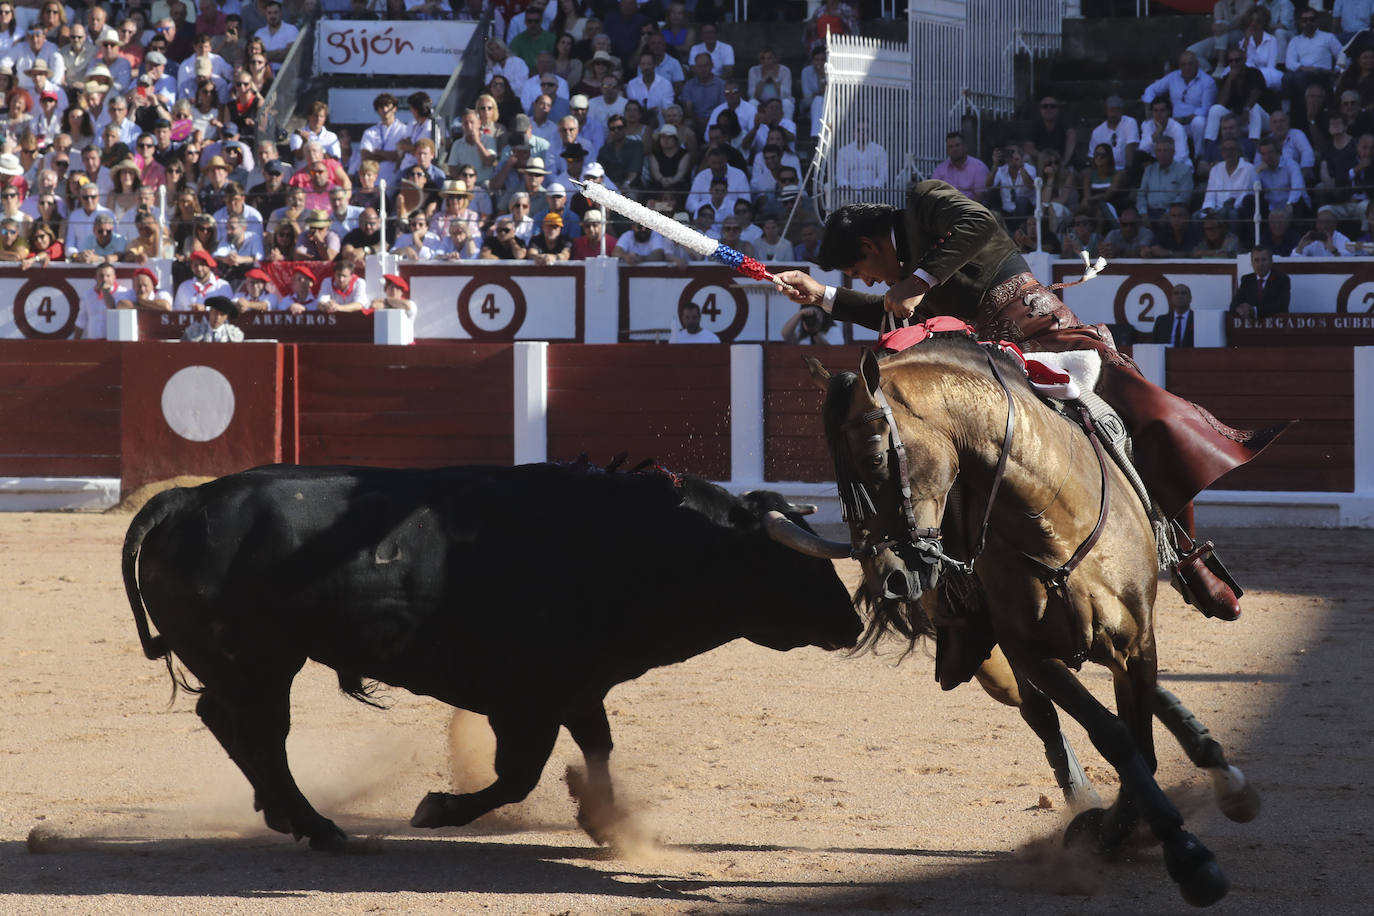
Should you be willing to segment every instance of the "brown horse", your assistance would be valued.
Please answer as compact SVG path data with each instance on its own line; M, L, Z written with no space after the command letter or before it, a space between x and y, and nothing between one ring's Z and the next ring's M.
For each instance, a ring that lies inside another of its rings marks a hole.
M978 678L994 697L1022 706L1054 763L1055 705L1079 722L1121 779L1121 791L1112 811L1086 810L1071 823L1066 837L1092 837L1105 852L1119 844L1142 817L1163 846L1168 872L1190 904L1210 905L1230 888L1211 852L1183 828L1182 817L1157 784L1151 717L1157 713L1199 766L1212 767L1227 815L1242 821L1254 815L1258 801L1194 717L1158 686L1152 611L1159 574L1156 541L1146 510L1125 476L1078 427L1037 398L1013 360L962 335L941 335L882 362L865 351L860 373L830 374L810 359L813 378L826 389L825 426L852 535L852 552L862 560L866 590L875 598L869 641L893 629L912 641L933 631L919 600L936 589L982 608L1014 680L996 674L996 653ZM1073 673L1085 659L1107 667L1113 674L1117 713L1103 707ZM964 564L948 555L942 534L956 514L976 535ZM1046 699L1053 728L1033 721L1023 704ZM959 506L948 505L955 490L963 495ZM1073 790L1055 766L1062 788Z

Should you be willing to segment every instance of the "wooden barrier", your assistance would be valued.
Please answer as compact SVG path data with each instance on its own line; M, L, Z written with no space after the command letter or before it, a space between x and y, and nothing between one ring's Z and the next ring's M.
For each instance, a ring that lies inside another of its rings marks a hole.
M121 345L103 342L31 341L0 341L0 477L118 477L120 461L120 368L123 352Z
M824 393L813 385L802 359L806 355L819 359L831 373L857 370L862 350L861 346L825 347L774 344L765 348L764 379L765 479L775 481L821 482L834 480L834 466L825 440L821 414Z
M651 457L672 470L686 471L717 480L728 479L730 472L730 367L728 346L622 344L618 345L550 345L548 359L548 454L551 459L572 459L585 451L592 461L603 464L619 452L628 452L632 463Z
M454 464L508 464L512 463L513 364L510 344L432 344L414 347L380 347L359 345L301 346L299 372L300 424L300 462L307 464L363 464L396 467L412 466L433 467Z
M1239 428L1259 429L1290 418L1300 421L1252 463L1225 476L1216 487L1228 490L1328 491L1349 492L1354 488L1354 424L1353 351L1348 348L1300 348L1287 347L1220 350L1169 349L1166 358L1168 389L1202 405L1224 422Z
M242 314L235 321L248 340L273 340L286 343L372 343L374 339L374 320L371 314L308 312L298 315L283 311L253 312ZM166 312L142 310L138 314L139 340L180 340L187 326L204 316L200 313L187 311Z
M296 416L283 413L284 345L263 344L227 346L199 344L172 346L150 342L122 344L120 433L121 437L120 465L121 491L128 493L145 484L184 474L218 476L283 460L283 429L294 429Z
M1227 343L1236 346L1336 346L1345 347L1374 345L1374 315L1366 314L1322 313L1293 313L1273 316L1259 320L1232 318L1227 319L1226 334Z

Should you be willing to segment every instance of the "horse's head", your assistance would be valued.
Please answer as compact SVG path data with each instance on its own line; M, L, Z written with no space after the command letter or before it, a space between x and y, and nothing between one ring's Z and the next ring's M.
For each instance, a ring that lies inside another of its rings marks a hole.
M824 423L855 554L862 562L869 597L911 603L936 585L947 558L941 546L940 529L946 498L957 470L957 459L950 437L922 422L919 410L911 410L911 399L896 389L884 395L877 357L865 350L859 373L843 372L832 376L817 360L806 358L814 382L825 390ZM898 430L898 421L888 403L889 394L902 408L901 415L916 417Z

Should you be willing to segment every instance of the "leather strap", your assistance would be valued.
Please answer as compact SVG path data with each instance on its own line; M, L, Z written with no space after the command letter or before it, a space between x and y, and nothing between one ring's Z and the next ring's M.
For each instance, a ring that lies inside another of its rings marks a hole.
M1076 569L1098 541L1104 529L1109 509L1109 475L1106 455L1090 414L1084 406L1077 405L1086 432L1091 442L1100 468L1101 492L1099 515L1093 530L1062 566L1055 568L1027 554L1022 554L1038 571L1037 575L1050 587L1064 587L1068 576Z

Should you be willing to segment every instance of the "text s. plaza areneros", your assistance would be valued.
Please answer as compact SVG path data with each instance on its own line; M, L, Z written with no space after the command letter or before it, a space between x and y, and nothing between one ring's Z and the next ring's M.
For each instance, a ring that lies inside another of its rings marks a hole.
M275 312L254 313L245 314L234 322L241 327L286 327L331 326L337 324L337 315L333 313L307 312L296 314L284 311ZM199 317L199 313L191 312L178 312L161 314L161 325L186 326Z
M391 26L379 30L367 27L342 29L328 33L324 42L330 47L326 57L331 66L366 68L373 57L395 57L416 50L414 43L406 38L394 35ZM420 48L420 54L453 53L451 48Z

